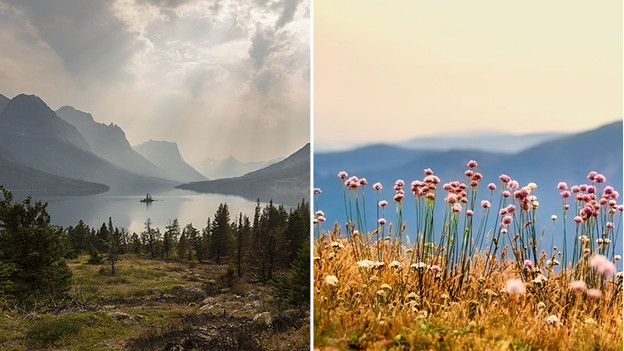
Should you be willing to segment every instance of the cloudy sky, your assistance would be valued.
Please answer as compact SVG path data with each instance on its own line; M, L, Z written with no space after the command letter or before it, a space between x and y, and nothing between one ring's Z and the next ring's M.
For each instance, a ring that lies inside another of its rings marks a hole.
M61 0L48 1L28 0L0 0L0 93L10 98L20 93L37 94L54 110L66 104L92 114L98 122L119 124L133 145L150 139L176 141L187 160L199 160L207 157L224 158L231 154L244 161L272 159L292 153L309 141L310 67L310 0L251 1L223 0L125 0L103 1Z
M517 2L494 0L464 1L440 1L314 0L314 128L315 148L342 148L359 143L403 140L414 136L455 133L471 130L501 130L514 133L542 131L578 131L596 127L622 118L622 1L587 2L578 0L528 1Z

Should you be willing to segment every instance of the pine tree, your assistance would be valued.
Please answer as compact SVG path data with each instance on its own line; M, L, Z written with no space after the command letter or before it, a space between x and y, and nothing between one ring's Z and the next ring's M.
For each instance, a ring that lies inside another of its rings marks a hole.
M210 248L211 256L215 258L215 263L220 263L220 259L228 254L231 238L230 218L227 204L221 203L215 214L214 219L211 224L211 237Z
M199 263L203 263L202 258L203 260L204 254L204 250L202 238L198 230L194 227L191 222L183 229L183 236L187 237L191 248L194 251Z
M123 249L123 243L124 229L114 228L113 229L112 220L109 216L109 222L108 231L109 235L107 239L107 259L111 265L111 275L115 275L116 271L115 266L118 261Z
M163 239L163 246L162 255L167 258L169 258L169 254L173 249L177 241L180 234L180 228L179 223L177 218L171 221L171 219L169 223L165 228L166 228Z
M62 258L61 229L50 225L50 218L46 209L47 205L38 201L33 204L30 197L19 203L13 203L12 194L0 185L0 191L3 197L0 201L0 247L2 251L0 255L0 261L5 265L4 273L9 276L10 286L7 291L21 303L32 303L43 297L55 297L69 290L72 276L70 269Z

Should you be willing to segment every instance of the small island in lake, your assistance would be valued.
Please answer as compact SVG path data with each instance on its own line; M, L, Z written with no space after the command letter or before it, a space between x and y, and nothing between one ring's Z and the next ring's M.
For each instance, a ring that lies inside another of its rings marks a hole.
M149 193L147 193L145 198L141 199L140 202L144 203L148 203L148 204L154 201L157 201L153 199Z

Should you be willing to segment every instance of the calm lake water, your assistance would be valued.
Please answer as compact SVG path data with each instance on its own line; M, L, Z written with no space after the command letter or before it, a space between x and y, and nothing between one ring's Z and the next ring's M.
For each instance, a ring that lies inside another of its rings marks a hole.
M51 223L66 227L70 225L75 226L81 218L89 226L98 228L111 217L115 227L122 227L128 229L130 233L143 231L147 217L151 219L153 227L158 227L163 232L170 219L178 218L181 228L191 222L195 228L205 228L208 217L212 218L220 203L227 203L231 218L237 217L241 212L252 220L256 203L237 196L214 194L203 194L178 189L174 189L163 192L151 194L155 201L148 205L139 201L144 196L123 196L102 194L86 196L41 196L33 199L48 202L48 212L51 217Z

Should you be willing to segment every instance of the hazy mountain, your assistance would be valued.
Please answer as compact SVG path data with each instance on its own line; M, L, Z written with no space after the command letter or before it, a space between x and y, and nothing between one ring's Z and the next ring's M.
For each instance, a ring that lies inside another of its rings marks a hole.
M271 200L277 203L294 206L303 199L309 199L310 183L309 177L310 169L310 143L306 145L285 159L261 169L251 172L239 177L190 183L177 186L178 188L207 193L217 193L241 196L251 200L259 199L264 202Z
M0 119L0 127L5 134L15 134L28 137L43 138L63 142L70 143L84 150L90 150L90 146L85 139L74 126L58 117L40 98L34 95L30 95L20 94L12 99L2 111Z
M208 179L196 170L185 161L179 151L177 144L173 142L148 140L149 141L133 147L134 150L160 168L164 171L167 178L179 180L181 182L186 182L203 180Z
M89 144L92 152L114 164L138 174L151 176L168 179L180 182L187 181L187 179L181 178L170 178L168 174L162 169L156 166L133 149L128 141L124 132L119 126L112 124L108 125L96 122L91 114L80 111L70 106L63 106L55 112L59 117L76 127L79 132L83 135Z
M0 184L14 193L19 192L26 192L32 195L33 193L44 192L49 195L81 195L94 194L108 191L109 187L103 184L93 183L59 176L16 164L0 157Z
M4 111L3 110L10 101L10 99L1 94L0 95L0 112Z
M424 168L431 168L443 183L455 180L465 182L466 163L473 159L479 163L478 170L484 176L478 197L479 201L491 197L485 186L491 181L500 187L499 174L506 174L519 181L522 187L532 181L539 185L535 192L539 199L538 223L540 228L549 224L550 215L562 216L561 199L556 187L559 181L565 181L569 185L588 183L586 176L590 171L595 170L605 175L609 184L622 193L623 165L622 122L620 121L589 131L555 139L514 154L465 150L447 151L412 151L390 146L376 146L340 153L323 153L315 155L314 186L323 189L316 206L324 211L330 223L337 221L343 225L346 218L343 197L343 186L336 176L339 171L344 170L353 175L367 178L369 184L379 181L384 187L379 198L391 201L394 194L392 187L396 179L404 179L406 186L407 198L411 199L409 185L412 180L422 179ZM365 187L368 223L373 227L376 214L375 191L369 186ZM408 221L413 221L413 204L410 200L404 203L405 217ZM392 203L386 210L387 221L395 221L394 207ZM444 215L443 201L438 201L437 217Z
M243 162L238 160L232 155L225 159L217 160L208 158L203 161L192 164L197 170L210 179L215 179L228 178L240 176L252 171L260 169L278 161L281 159L277 159L269 161Z
M130 172L109 162L89 151L89 147L83 136L70 124L60 118L38 97L31 95L20 95L10 101L0 115L0 156L14 163L56 175L76 179L105 184L116 192L131 193L142 193L149 190L172 186L171 182L159 178L142 176Z
M515 153L544 142L559 138L568 134L555 132L545 133L536 133L519 135L500 132L491 131L489 132L480 132L458 135L440 135L414 138L395 145L405 148L414 149L444 151L463 149L467 149L491 152L510 153Z

